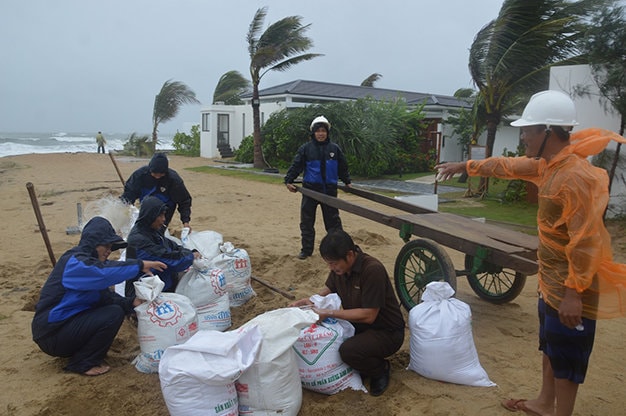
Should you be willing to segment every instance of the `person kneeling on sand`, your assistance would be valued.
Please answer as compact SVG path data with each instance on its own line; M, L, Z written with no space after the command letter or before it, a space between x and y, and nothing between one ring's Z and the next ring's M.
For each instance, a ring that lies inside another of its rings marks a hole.
M375 258L363 252L353 241L349 234L342 230L332 230L321 241L319 251L330 270L325 286L318 293L323 297L335 292L340 298L342 303L342 310L334 310L313 308L322 321L328 317L347 320L355 326L355 335L343 342L339 350L341 359L364 377L370 377L370 395L380 396L389 387L390 363L386 358L399 350L403 343L405 332L405 322L387 272L383 264ZM288 305L294 307L314 304L308 297Z
M183 247L164 235L166 216L169 207L158 198L149 196L142 201L138 217L128 236L127 258L135 258L145 260L160 260L168 266L167 270L159 274L159 278L165 283L163 291L168 292L174 291L178 282L178 273L186 271L193 263L194 259L202 257L200 252ZM125 296L135 296L134 282L136 279L128 279L125 286Z
M101 217L94 217L84 226L79 244L62 255L56 264L41 290L32 324L33 339L43 352L55 357L68 357L69 361L64 370L90 376L98 376L111 370L103 361L126 316L134 313L133 308L141 303L140 299L123 297L109 288L128 279L147 274L152 274L152 270L163 271L167 266L161 262L136 260L120 261L108 261L108 256L115 250L126 247L127 243L117 235L109 221Z

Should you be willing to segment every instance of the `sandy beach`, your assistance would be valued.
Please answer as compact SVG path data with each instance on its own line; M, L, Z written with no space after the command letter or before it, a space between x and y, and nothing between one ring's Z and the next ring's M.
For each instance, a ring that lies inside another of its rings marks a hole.
M0 158L0 207L5 217L1 224L0 329L1 338L0 373L5 381L0 393L0 414L11 416L52 415L168 415L157 375L140 373L130 363L140 350L135 329L126 321L106 359L113 369L106 375L91 378L62 371L65 360L44 355L31 339L30 325L39 290L52 268L26 188L28 182L33 182L54 255L58 257L78 242L80 236L65 234L68 227L77 225L76 204L80 202L85 207L91 202L122 193L122 185L109 156L91 153L25 155ZM470 305L473 315L473 335L481 364L497 387L469 387L430 380L406 369L409 362L409 330L403 348L392 357L392 374L390 388L381 397L372 397L359 391L344 391L330 397L304 390L300 416L345 415L508 415L499 403L504 397L532 398L539 388L541 373L541 354L537 351L536 276L530 276L522 294L508 305L494 305L480 300L462 277L458 279L457 298ZM237 247L247 249L251 259L253 275L300 298L316 293L326 280L327 268L317 253L303 261L296 258L300 245L298 222L300 194L292 194L281 184L266 184L212 174L192 172L184 168L215 164L205 159L170 156L170 166L179 172L193 197L191 225L195 231L214 230ZM624 415L623 397L626 365L626 319L599 321L595 345L586 382L580 387L574 415ZM363 250L381 259L392 276L395 259L403 244L397 230L349 213L341 213L344 226ZM265 311L287 306L289 299L253 281L257 296L241 307L232 308L233 329ZM116 160L124 179L148 160L120 156ZM623 231L612 225L616 258L626 262L626 240ZM447 249L457 268L463 265L463 255ZM182 229L176 213L169 230L176 236ZM367 201L340 192L340 198L367 205ZM324 233L321 218L318 214L316 244Z

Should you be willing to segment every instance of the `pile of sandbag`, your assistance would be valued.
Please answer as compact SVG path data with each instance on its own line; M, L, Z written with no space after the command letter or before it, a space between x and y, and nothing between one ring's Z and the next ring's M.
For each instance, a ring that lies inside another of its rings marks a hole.
M165 401L172 416L229 415L268 415L297 416L302 404L302 390L296 356L292 348L302 329L316 322L320 317L312 311L295 308L283 308L259 315L245 324L237 330L224 332L201 330L186 343L168 348L163 355L159 369L159 376Z
M411 309L409 313L410 347L410 362L408 368L427 378L448 382L473 386L495 386L488 376L479 361L473 338L471 323L471 311L469 305L457 299L453 298L454 290L447 282L430 282L426 287L422 297L422 302Z

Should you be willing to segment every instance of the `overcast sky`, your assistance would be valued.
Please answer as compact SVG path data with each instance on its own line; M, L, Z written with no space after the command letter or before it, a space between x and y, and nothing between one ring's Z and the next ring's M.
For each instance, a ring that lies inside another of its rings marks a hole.
M313 1L283 0L1 0L0 5L0 132L90 132L99 130L112 133L150 133L154 97L166 80L171 79L187 84L204 106L210 104L216 84L225 71L237 70L249 79L249 58L245 36L257 8L269 6L264 28L286 16L298 15L311 26L307 34L315 42L311 52L325 55L300 64L285 72L270 72L261 79L260 89L299 79L358 85L373 72L382 74L376 87L449 95L459 88L473 87L467 67L469 49L477 31L498 14L503 0L319 0ZM184 106L178 118L161 125L160 131L165 134L182 130L187 122L199 122L201 105Z

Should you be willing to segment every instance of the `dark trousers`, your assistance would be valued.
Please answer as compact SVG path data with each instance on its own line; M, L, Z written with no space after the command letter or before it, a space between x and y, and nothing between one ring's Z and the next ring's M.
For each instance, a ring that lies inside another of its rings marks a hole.
M98 145L98 148L97 153L101 153L100 152L101 149L103 154L105 153L105 149L104 145Z
M69 320L55 333L37 342L42 351L52 356L70 358L65 370L78 373L82 373L102 363L125 318L124 309L118 305L107 305L82 312Z
M302 247L302 252L311 256L314 250L315 234L315 224L317 205L321 206L324 224L327 232L333 229L342 229L342 225L338 209L327 205L307 196L303 195L301 203L300 224ZM336 190L334 194L328 193L331 196L337 196Z
M404 340L404 330L395 330L395 331L369 329L359 333L343 342L339 349L340 356L344 362L360 373L363 377L376 377L380 376L385 372L386 368L385 358L390 356L400 349Z

